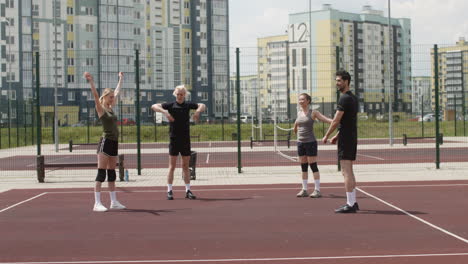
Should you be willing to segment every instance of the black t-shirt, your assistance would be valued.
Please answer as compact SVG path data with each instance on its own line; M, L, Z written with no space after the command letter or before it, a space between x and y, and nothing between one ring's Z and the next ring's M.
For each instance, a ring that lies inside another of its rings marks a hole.
M344 113L341 119L340 124L339 131L340 131L339 135L341 139L357 140L357 124L358 102L357 97L350 91L345 92L347 93L342 94L338 102L337 107L337 111L343 111Z
M185 139L190 140L190 110L199 108L197 103L187 102L184 101L181 105L175 101L176 102L164 103L162 104L162 108L168 111L174 119L174 122L170 122L170 137L174 138Z

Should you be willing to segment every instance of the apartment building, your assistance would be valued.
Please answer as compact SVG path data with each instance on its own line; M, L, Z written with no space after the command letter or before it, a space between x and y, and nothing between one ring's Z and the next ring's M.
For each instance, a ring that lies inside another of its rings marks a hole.
M6 93L6 87L11 87L11 98L33 99L34 77L35 62L33 52L40 51L40 68L41 106L51 106L55 104L55 90L57 90L58 106L76 106L76 113L61 113L59 118L62 124L75 123L89 115L93 116L94 111L87 112L95 106L87 83L82 77L83 72L88 71L92 73L99 90L109 87L115 88L119 71L124 72L124 83L118 109L122 117L134 118L136 111L140 111L143 121L150 121L153 116L150 106L154 103L174 100L172 93L175 86L185 83L191 92L189 99L207 104L208 108L207 116L214 116L222 111L217 103L229 88L228 0L100 0L96 1L86 0L3 0L0 18L2 19L1 28L2 67L9 70L2 71L1 93ZM141 109L135 109L135 63L136 49L139 54L139 76Z
M468 43L462 36L456 43L456 45L438 48L439 84L439 91L440 107L443 112L446 119L453 120L456 115L459 119L466 112L468 85L467 86L468 74ZM432 80L432 109L435 109L435 88L434 77ZM434 49L431 50L432 64L432 76L435 76L435 66Z
M389 96L392 96L393 111L411 112L411 24L409 19L403 18L394 18L390 19L391 33L389 38L388 18L384 16L382 11L374 10L369 6L364 6L361 13L354 13L344 12L333 8L328 4L324 4L321 10L292 14L289 17L288 38L291 61L301 62L291 66L290 71L291 77L290 84L292 93L308 92L311 96L324 101L325 109L325 114L330 115L334 112L337 96L334 79L334 74L338 68L347 70L352 76L351 88L358 98L360 105L360 112L366 112L372 114L378 114L389 110Z
M431 76L413 76L412 79L412 106L413 114L420 115L424 112L425 113L432 113L431 102Z

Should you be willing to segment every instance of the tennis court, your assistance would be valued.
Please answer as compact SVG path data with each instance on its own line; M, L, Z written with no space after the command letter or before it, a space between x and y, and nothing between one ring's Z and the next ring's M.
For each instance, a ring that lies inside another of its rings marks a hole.
M358 199L361 209L356 215L337 215L332 211L344 201L342 184L323 184L322 190L324 197L320 199L296 198L297 185L286 184L263 185L213 186L197 187L195 192L200 198L192 201L183 199L183 190L175 189L175 201L165 201L165 189L161 187L120 188L119 198L129 209L96 214L91 210L93 194L91 189L46 189L12 190L0 194L0 263L352 263L468 263L468 221L467 199L468 181L438 181L430 182L359 183Z

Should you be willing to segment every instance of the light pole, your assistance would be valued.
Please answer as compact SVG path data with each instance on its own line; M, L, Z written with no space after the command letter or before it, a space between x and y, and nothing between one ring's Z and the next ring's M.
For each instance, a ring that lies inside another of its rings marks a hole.
M10 100L11 86L11 58L12 60L11 51L11 40L10 23L8 19L6 18L2 18L1 22L7 23L8 27L8 57L8 68L9 68L7 76L8 87L7 96L7 103L8 111L7 109L8 119L8 146L10 149L11 145L11 104Z

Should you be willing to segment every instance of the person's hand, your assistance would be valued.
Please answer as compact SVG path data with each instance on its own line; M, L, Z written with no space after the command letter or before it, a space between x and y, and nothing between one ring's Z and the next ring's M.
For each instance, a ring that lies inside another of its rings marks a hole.
M195 112L193 116L192 117L192 118L194 122L198 122L200 117L200 113L199 112Z
M337 144L336 143L338 139L338 134L336 135L331 139L331 143L333 144Z
M172 115L167 112L166 115L167 118L169 122L174 122L175 120L172 116Z
M120 72L118 73L119 79L123 79L124 73L122 72Z
M88 82L93 81L93 76L88 72L84 72L83 76Z
M322 140L323 143L326 144L328 140L328 136L325 135Z

